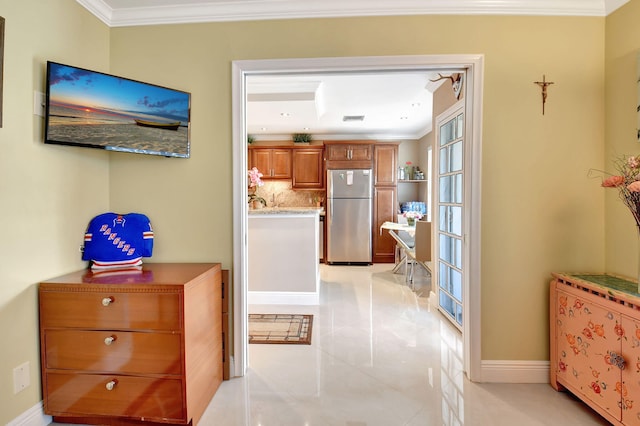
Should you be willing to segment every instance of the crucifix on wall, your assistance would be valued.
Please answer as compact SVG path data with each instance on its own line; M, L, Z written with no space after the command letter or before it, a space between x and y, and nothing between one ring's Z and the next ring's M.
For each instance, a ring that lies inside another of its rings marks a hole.
M546 81L546 77L547 76L543 75L543 80L534 82L534 84L536 84L540 86L542 91L542 113L544 116L545 110L545 105L547 97L547 87L552 84L554 84L554 82L548 82Z

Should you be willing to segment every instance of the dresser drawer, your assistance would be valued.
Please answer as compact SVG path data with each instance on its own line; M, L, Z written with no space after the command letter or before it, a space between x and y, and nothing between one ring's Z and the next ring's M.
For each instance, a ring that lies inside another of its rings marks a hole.
M183 403L183 394L181 381L177 379L164 379L132 376L77 374L68 374L46 373L46 390L48 397L45 401L45 413L51 415L82 416L90 415L95 416L116 416L136 418L151 421L186 423L186 414ZM108 383L115 383L111 391L107 389Z
M99 292L49 292L41 288L39 292L41 324L43 328L62 327L109 330L114 329L162 330L180 330L181 324L180 294L174 293L143 293Z
M44 348L46 359L46 367L50 369L81 370L88 372L113 372L146 374L150 373L178 375L182 373L181 350L181 334L173 333L159 333L115 331L89 331L63 329L59 330L46 330L44 340Z
M142 274L136 276L113 274L107 284L102 280L99 272L83 269L42 282L38 285L39 305L42 396L45 414L53 416L61 423L108 425L197 425L222 380L221 298L222 284L219 264L198 263L156 264L149 263L142 266Z

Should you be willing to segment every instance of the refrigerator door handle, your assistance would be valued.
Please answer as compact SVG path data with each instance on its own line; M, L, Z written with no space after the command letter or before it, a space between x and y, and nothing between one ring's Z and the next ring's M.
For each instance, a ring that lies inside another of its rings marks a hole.
M333 205L334 203L330 201L329 204L328 202L330 209L329 207L328 221L327 225L329 225L332 223L333 217ZM325 216L325 220L327 219Z

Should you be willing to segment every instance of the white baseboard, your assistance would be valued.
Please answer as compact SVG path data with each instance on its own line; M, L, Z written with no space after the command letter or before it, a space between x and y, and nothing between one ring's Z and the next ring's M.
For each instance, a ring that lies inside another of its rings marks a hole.
M549 383L550 361L521 361L499 360L483 360L481 363L481 375L483 383Z
M267 305L274 304L297 305L319 305L319 292L270 292L248 291L248 304L262 304Z
M49 425L52 421L52 417L44 414L43 406L43 402L41 401L32 407L28 410L24 412L19 416L6 424L6 426L44 426Z

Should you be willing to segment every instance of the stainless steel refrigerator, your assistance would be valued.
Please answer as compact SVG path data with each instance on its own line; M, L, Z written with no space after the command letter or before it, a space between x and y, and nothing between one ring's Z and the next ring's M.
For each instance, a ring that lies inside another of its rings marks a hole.
M363 263L370 264L372 260L372 188L373 182L371 169L355 169L351 170L342 169L338 170L327 170L327 204L326 208L327 234L327 244L326 263Z

